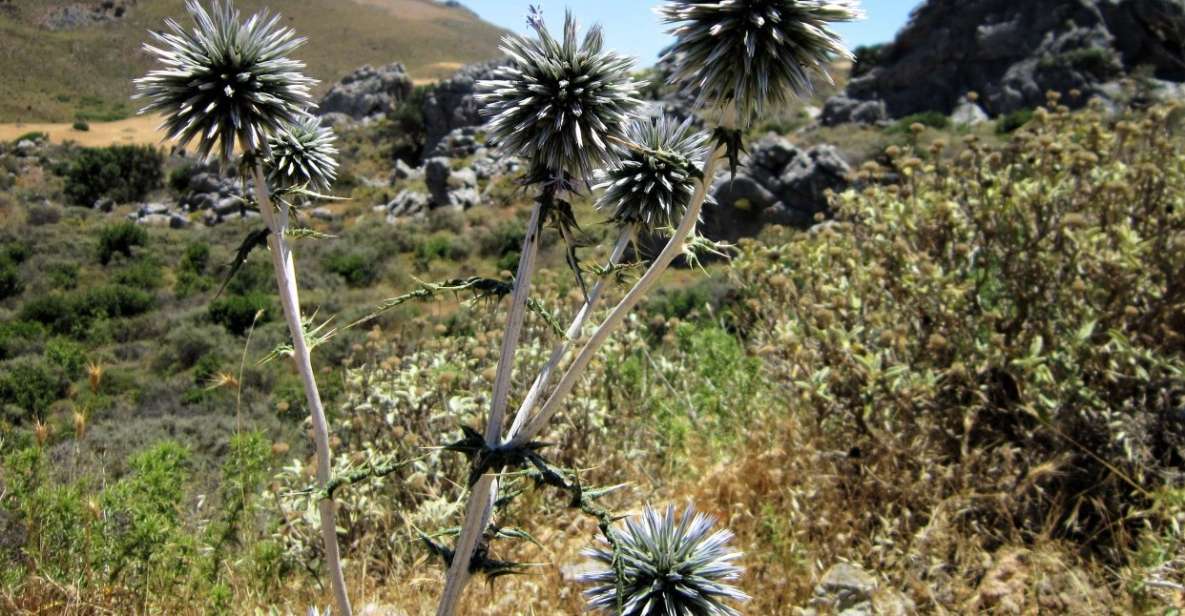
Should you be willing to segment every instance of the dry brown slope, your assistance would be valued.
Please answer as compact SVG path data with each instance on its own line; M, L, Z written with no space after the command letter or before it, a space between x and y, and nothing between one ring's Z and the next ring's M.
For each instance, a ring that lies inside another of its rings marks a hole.
M39 25L47 14L60 6L78 3L67 0L18 0L13 9L0 11L0 122L69 122L80 114L97 119L115 119L133 112L131 80L147 71L151 60L140 50L148 29L160 29L166 17L179 17L183 12L182 0L139 0L126 17L115 22L62 31L50 31ZM283 14L287 22L310 40L296 55L309 64L309 74L330 83L362 64L405 63L413 76L420 80L441 76L444 67L493 57L503 31L463 9L449 8L428 0L239 0L235 3L245 12L269 8Z

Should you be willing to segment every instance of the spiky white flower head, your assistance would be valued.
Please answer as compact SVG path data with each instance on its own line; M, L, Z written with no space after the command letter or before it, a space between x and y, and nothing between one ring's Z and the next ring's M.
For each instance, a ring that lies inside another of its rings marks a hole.
M726 529L713 532L714 518L697 512L689 504L678 518L672 505L663 514L647 506L641 516L628 519L624 528L616 533L624 574L623 616L740 616L728 601L746 602L750 597L731 584L743 570L731 563L742 555L727 548L734 535ZM591 609L615 613L617 608L618 577L614 567L614 551L606 539L601 536L600 545L583 552L605 569L581 575L579 580L595 585L584 593Z
M198 152L207 158L216 147L222 160L231 160L237 142L244 152L266 149L268 136L286 123L294 123L312 102L309 88L316 82L302 74L304 64L285 57L305 42L290 28L279 26L280 16L262 12L243 22L232 1L213 0L209 12L196 0L187 0L186 7L195 24L190 31L171 19L165 21L169 31L150 33L160 47L148 44L143 47L165 66L136 81L137 97L148 101L141 113L157 112L163 115L168 138L188 143L196 139Z
M631 145L620 147L619 157L598 174L599 183L593 189L605 189L597 203L598 209L613 210L612 219L620 225L637 224L649 230L662 227L674 227L679 223L696 186L696 172L707 155L708 135L691 127L691 118L681 123L665 115L656 119L639 119L629 125L626 136Z
M697 104L722 107L735 102L740 122L747 123L767 107L784 105L791 94L808 95L813 91L812 76L831 81L826 67L836 57L852 57L831 27L832 23L853 21L864 17L857 0L670 0L657 10L666 23L674 26L670 31L677 39L667 52L675 67L671 81L697 97Z
M269 138L270 156L266 162L270 182L276 187L287 187L305 185L316 191L327 191L336 177L338 163L336 159L338 152L335 146L336 137L332 129L322 125L319 118L311 115L303 115L293 124L286 124Z
M577 36L577 25L570 12L566 16L562 40L558 40L549 33L539 13L533 10L530 22L538 37L510 36L504 39L501 48L511 61L495 71L492 79L478 82L476 100L482 104L490 136L506 154L531 160L533 174L569 175L578 180L587 179L593 170L611 157L612 142L622 139L631 113L642 103L637 98L639 85L630 78L634 60L603 48L602 29L593 26L580 41Z

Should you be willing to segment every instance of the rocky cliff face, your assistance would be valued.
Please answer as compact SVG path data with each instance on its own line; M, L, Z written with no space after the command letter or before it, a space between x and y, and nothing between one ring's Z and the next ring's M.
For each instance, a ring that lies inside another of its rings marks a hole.
M846 94L829 101L826 122L869 121L883 103L885 116L896 117L932 110L951 113L967 92L976 91L988 114L997 115L1044 103L1046 91L1082 91L1081 104L1094 95L1112 97L1116 80L1140 71L1144 79L1185 82L1185 0L927 0L889 46L879 53L874 66L865 68L849 85Z

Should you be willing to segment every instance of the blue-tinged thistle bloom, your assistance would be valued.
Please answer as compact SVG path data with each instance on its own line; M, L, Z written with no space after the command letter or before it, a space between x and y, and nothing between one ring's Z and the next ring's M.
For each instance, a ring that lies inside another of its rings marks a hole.
M641 103L637 98L639 85L631 79L632 59L604 49L600 27L593 27L579 41L576 22L570 13L566 16L562 41L549 34L539 13L533 10L530 22L538 37L511 36L504 39L501 49L511 59L508 64L497 69L491 80L478 82L477 101L482 104L489 134L505 153L532 161L533 173L554 176L568 175L577 180L588 178L593 170L611 157L613 142L622 139L631 114Z
M672 505L661 513L647 506L641 516L628 519L624 528L614 533L620 552L620 562L623 569L624 595L621 602L624 616L738 616L739 612L729 605L730 601L744 602L750 597L731 584L743 571L732 563L742 555L726 547L734 535L725 529L713 532L715 519L697 512L689 505L678 517ZM600 545L584 552L604 569L581 575L581 581L594 585L584 593L591 609L616 613L618 602L618 575L614 567L614 551L606 538L601 537Z
M830 24L857 20L863 16L856 0L670 0L657 11L670 26L677 41L666 52L675 67L671 80L685 91L695 95L699 105L724 106L735 102L741 123L746 123L767 107L783 105L791 94L807 95L813 91L812 76L830 80L827 66L836 57L852 58Z
M320 119L311 115L304 115L292 124L285 124L268 139L270 155L266 163L270 184L279 187L306 186L314 191L326 191L336 178L338 163L336 159L338 152L335 146L336 137L332 129L322 125Z
M279 25L280 15L271 16L265 11L243 22L232 2L213 1L209 12L196 0L187 0L186 7L194 22L194 28L187 30L171 18L165 22L169 31L150 33L159 46L146 44L145 49L165 66L136 81L137 97L148 101L140 113L159 112L165 117L163 125L168 137L186 144L196 139L198 152L207 158L216 149L223 160L232 159L237 142L243 151L266 150L268 136L287 123L295 123L312 102L309 88L315 81L301 74L305 64L285 57L305 42L290 29Z
M597 175L600 183L593 188L604 190L597 203L598 209L611 210L613 220L620 225L637 225L649 230L678 225L695 189L698 170L707 155L708 135L692 128L690 118L682 124L666 116L655 119L639 119L630 124L625 135L629 145L619 147L619 156Z

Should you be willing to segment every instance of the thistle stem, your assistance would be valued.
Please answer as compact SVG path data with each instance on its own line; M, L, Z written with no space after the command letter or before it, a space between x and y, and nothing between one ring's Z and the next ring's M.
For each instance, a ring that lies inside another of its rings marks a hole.
M705 162L702 176L681 223L661 253L657 256L641 279L635 284L586 343L540 410L508 444L512 446L519 446L528 442L538 435L558 411L563 400L572 390L597 352L612 333L623 324L626 317L657 283L661 276L682 252L686 241L695 229L709 189L724 153L724 147L717 144ZM730 129L735 123L735 108L726 113L722 125Z
M502 433L515 357L525 317L531 282L537 260L543 208L555 195L555 185L548 185L532 209L515 278L508 323L502 342L501 354L496 372L493 398L485 432L486 445L493 448L501 443ZM445 586L437 612L438 616L453 616L469 579L472 556L491 518L494 499L497 492L497 479L492 475L488 474L481 477L471 490L462 531L458 536L452 561L448 571Z
M259 201L261 214L270 232L268 241L283 310L293 343L293 359L302 380L310 413L316 450L318 486L324 494L331 477L331 454L327 421L312 366L310 350L306 341L300 306L293 256L285 235L288 224L288 213L286 207L277 214L273 207L267 183L261 166L257 163L253 169L256 195ZM340 615L351 616L352 612L342 570L336 527L334 500L323 497L318 504L321 523L321 533L328 572Z
M520 406L508 434L508 438L512 438L520 431L549 384L553 374L570 349L597 305L606 283L606 278L602 277L589 292L586 302L577 314L565 334L564 338L557 343L551 355ZM609 257L609 267L614 267L620 262L636 232L636 225L630 225L623 229Z

